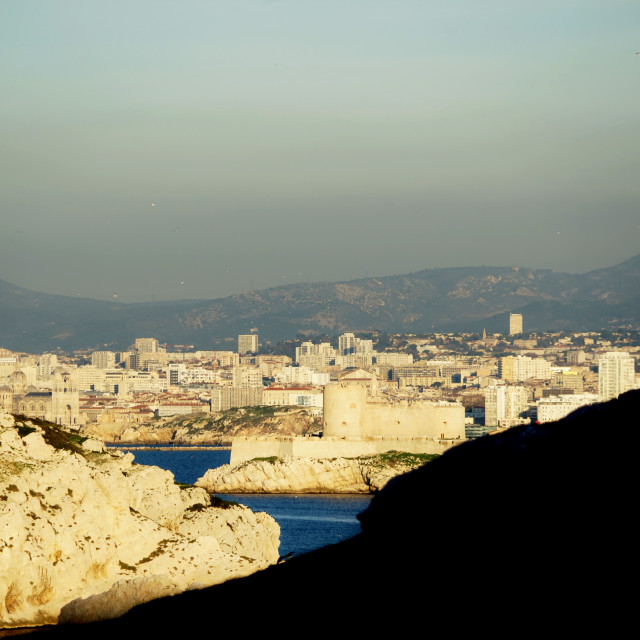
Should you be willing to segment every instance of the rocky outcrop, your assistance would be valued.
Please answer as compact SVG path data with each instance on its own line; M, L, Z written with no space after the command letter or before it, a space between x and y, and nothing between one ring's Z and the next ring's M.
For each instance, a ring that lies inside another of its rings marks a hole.
M318 459L311 458L257 459L248 461L234 467L226 465L208 471L195 484L210 492L223 493L370 493L382 489L390 479L424 464L436 455L390 452L386 454L350 458Z
M166 418L135 426L116 423L88 424L83 431L86 435L99 438L107 442L115 442L133 444L219 445L229 445L235 436L255 436L302 435L321 429L321 422L304 409L296 407L280 407L259 406L232 409L212 414L208 413Z
M247 575L278 560L279 526L269 515L252 513L248 508L213 499L202 488L177 486L170 471L135 464L133 454L107 453L101 442L88 440L41 421L16 421L12 415L0 414L0 619L2 627L96 620L123 614L134 605L164 595L216 584L234 577Z

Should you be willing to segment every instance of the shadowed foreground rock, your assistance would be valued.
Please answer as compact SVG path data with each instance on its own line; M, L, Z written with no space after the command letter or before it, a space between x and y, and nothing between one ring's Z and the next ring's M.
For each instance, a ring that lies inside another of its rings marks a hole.
M499 435L461 445L426 466L393 480L374 498L369 509L361 515L362 534L350 540L291 560L249 577L142 605L116 620L97 625L56 627L47 633L66 638L96 633L113 633L118 637L161 632L191 636L202 631L212 635L231 629L238 632L269 631L278 636L343 632L377 633L393 629L394 636L473 633L525 636L533 633L558 634L600 631L612 636L630 616L634 583L635 533L637 432L640 391L634 391L606 404L586 408L557 423L516 428Z

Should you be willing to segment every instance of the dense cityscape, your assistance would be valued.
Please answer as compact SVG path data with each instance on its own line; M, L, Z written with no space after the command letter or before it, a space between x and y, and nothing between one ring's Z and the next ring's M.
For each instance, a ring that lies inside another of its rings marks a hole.
M140 338L125 352L106 351L29 354L0 349L0 409L81 429L93 426L116 440L128 427L168 417L224 411L232 408L256 406L295 406L315 416L322 416L325 385L335 382L363 384L386 402L451 403L464 406L464 435L469 439L488 432L530 422L556 421L579 407L614 398L625 391L640 387L640 378L636 372L640 345L640 332L629 329L580 333L523 333L523 315L512 313L504 334L461 334L441 333L417 335L373 333L315 337L312 341L304 336L275 345L261 345L256 331L238 337L233 350L195 350L189 345L161 345L155 338Z

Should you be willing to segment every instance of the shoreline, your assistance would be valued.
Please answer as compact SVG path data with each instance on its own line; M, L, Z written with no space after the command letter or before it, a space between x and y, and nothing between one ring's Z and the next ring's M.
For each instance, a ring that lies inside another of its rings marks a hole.
M184 451L195 450L206 451L231 450L231 445L176 445L160 444L156 445L150 444L134 444L130 445L120 444L115 445L105 443L106 449L133 451Z

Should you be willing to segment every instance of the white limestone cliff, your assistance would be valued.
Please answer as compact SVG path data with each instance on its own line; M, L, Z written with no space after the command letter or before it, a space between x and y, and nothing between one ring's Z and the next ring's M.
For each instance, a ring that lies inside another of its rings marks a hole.
M29 422L15 423L13 416L0 413L0 627L9 627L96 620L120 615L136 604L165 595L206 586L251 573L278 560L279 526L269 515L252 513L247 507L225 503L213 507L211 497L203 489L192 487L184 489L175 484L171 473L158 468L135 465L131 454L108 453L100 442L64 435L47 425Z
M208 470L195 484L210 492L223 493L371 493L379 490L392 478L425 463L425 456L392 453L384 455L366 456L358 458L319 459L302 457L289 457L282 459L254 459L235 466L227 465Z

